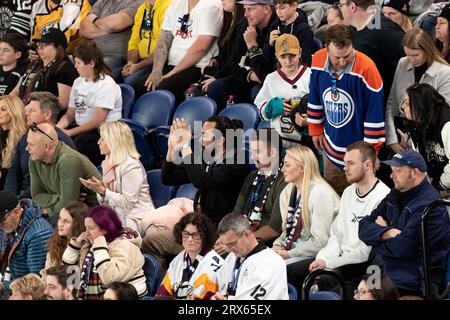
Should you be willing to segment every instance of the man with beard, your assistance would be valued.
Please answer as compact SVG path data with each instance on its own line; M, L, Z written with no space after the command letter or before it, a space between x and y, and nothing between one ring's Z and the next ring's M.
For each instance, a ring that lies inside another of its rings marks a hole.
M73 273L70 273L70 268L74 268L73 266L63 265L48 268L45 272L45 284L46 282L45 295L47 300L74 300L73 292L74 288L70 285L75 285L75 283L71 283L71 280L78 278L73 276Z
M168 142L168 149L166 158L162 165L161 176L162 183L166 185L179 186L183 184L192 183L198 190L194 200L192 211L205 213L216 226L224 216L233 210L242 184L248 173L248 168L244 161L239 164L237 153L237 141L227 140L227 136L237 135L243 126L241 120L234 120L221 116L215 116L210 118L203 124L199 141L201 147L197 145L191 148L192 131L184 119L175 119L171 127ZM184 248L177 244L172 229L154 230L143 239L142 247L144 252L155 255L163 266L165 266L164 255L176 255Z
M339 271L345 280L351 297L353 292L367 268L371 248L363 243L358 236L358 222L365 216L371 213L390 191L386 185L375 177L376 152L373 146L367 142L359 141L348 146L344 159L344 171L347 181L350 185L345 189L341 198L339 213L331 226L330 237L326 246L320 250L315 259L307 259L288 265L288 281L297 287L302 285L308 273L320 269L330 268Z
M278 198L279 195L286 185L283 175L280 170L280 150L281 144L279 135L275 129L259 129L256 133L255 137L250 141L251 156L255 163L256 169L248 175L243 184L235 207L232 212L242 214L248 217L251 224L251 228L257 238L266 241L270 241L279 236L282 230L281 226L276 223L272 217L275 215L280 215L279 211Z

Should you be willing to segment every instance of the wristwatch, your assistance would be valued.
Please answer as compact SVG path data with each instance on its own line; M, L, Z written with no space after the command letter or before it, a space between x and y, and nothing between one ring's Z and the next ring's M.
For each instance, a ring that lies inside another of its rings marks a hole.
M260 48L257 46L255 45L253 46L249 48L248 47L248 52L250 55L259 52Z

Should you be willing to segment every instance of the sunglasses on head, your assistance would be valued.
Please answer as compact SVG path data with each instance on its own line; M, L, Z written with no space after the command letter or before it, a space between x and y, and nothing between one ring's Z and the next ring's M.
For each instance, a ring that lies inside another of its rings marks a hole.
M45 132L39 128L35 122L33 122L30 127L30 130L34 132L39 132L43 134L53 141L54 141L54 138L53 138Z
M337 88L337 76L334 72L331 76L331 80L332 84L331 90L332 94L336 94L338 89Z

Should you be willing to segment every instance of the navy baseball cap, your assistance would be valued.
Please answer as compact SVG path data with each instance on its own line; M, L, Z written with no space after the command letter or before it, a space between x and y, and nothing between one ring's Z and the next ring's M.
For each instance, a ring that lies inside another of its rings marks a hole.
M381 162L390 166L399 167L404 166L408 166L412 168L416 168L423 172L427 172L427 166L425 161L423 157L418 152L411 150L406 150L402 152L395 154L391 160L383 161Z
M273 5L273 0L244 0L236 2L243 5L251 5L258 4L269 5Z
M0 191L0 223L4 221L3 220L7 213L9 212L17 206L19 202L19 200L16 194L12 193L13 192L2 190L4 191Z

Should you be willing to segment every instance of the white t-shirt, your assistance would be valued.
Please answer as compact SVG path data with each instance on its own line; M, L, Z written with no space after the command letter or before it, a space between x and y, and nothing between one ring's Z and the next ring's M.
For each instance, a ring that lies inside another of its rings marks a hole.
M279 255L268 247L245 259L241 264L238 272L236 291L234 296L228 296L228 300L289 300L287 284L287 276L286 265L284 261ZM219 289L220 293L225 294L227 290L228 284L232 281L235 268L236 257L234 253L229 253L218 273Z
M188 50L197 39L198 35L206 35L219 37L223 23L223 8L220 0L200 0L195 7L190 11L187 23L185 23L187 32L185 34L180 30L183 23L183 18L188 12L188 0L173 0L167 10L161 30L171 31L174 37L169 52L168 65L173 66L177 65L182 59ZM210 60L214 56L218 56L217 38L209 50L198 62L195 66L200 67Z
M103 79L100 79L95 82L86 81L88 80L83 77L78 77L74 82L71 92L69 102L69 107L75 108L75 120L77 125L82 125L91 120L95 115L96 108L103 108L111 110L107 114L106 122L116 121L122 118L122 97L120 88L110 76L105 75Z
M331 227L330 233L330 237L327 244L317 255L317 259L321 259L325 261L327 268L337 268L344 265L360 263L368 261L371 248L365 244L360 240L358 235L359 227L359 221L364 217L370 214L386 196L391 190L382 182L379 180L375 187L363 196L358 195L356 188L356 184L352 184L344 190L341 199L339 213Z

